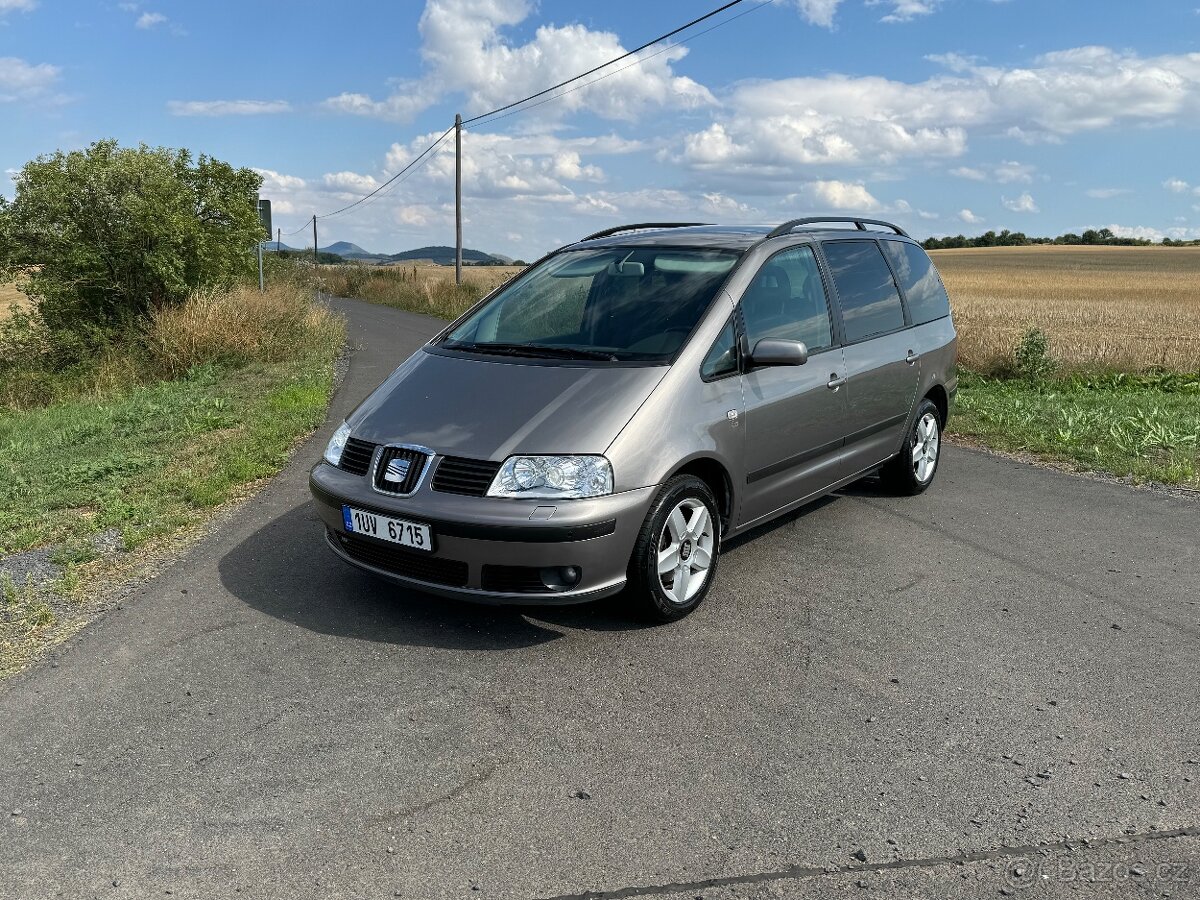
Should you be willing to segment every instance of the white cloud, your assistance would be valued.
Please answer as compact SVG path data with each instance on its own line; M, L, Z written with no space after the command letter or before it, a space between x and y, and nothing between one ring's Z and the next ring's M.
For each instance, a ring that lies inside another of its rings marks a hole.
M172 100L167 102L167 110L174 116L216 116L277 114L290 112L292 108L289 102L282 100L274 100L270 101L241 99L237 100L186 101Z
M868 7L885 6L890 10L879 21L887 23L902 23L911 21L915 18L931 14L939 8L945 0L865 0ZM833 28L836 11L843 0L790 0L791 5L795 6L804 18L813 24L828 28Z
M263 178L262 193L277 193L301 190L306 187L306 181L300 177L283 174L270 169L258 168L252 169Z
M1154 241L1161 241L1165 233L1155 228L1144 226L1125 226L1117 224L1109 224L1108 228L1116 237L1144 239ZM1186 231L1186 229L1171 229L1175 231Z
M392 121L407 122L429 105L431 99L424 95L422 88L414 82L404 82L409 87L399 89L387 98L377 101L362 93L343 93L327 99L321 104L325 108L333 112L374 117Z
M1200 185L1192 186L1187 182L1177 178L1170 178L1163 182L1163 187L1174 193L1191 193L1196 196L1200 196Z
M583 25L541 25L527 43L512 43L502 30L523 22L533 9L526 0L428 0L418 26L423 40L421 52L427 72L420 80L397 83L388 97L379 101L361 93L343 93L324 102L327 110L405 122L446 94L459 93L466 95L465 111L477 114L537 92L626 52L618 36L610 32L592 30ZM675 75L670 66L687 55L687 48L677 46L624 69L619 65L597 74L607 76L588 88L563 92L560 99L536 108L535 116L554 118L582 109L607 119L634 120L650 108L688 109L716 103L709 90L689 78Z
M604 182L607 177L602 167L583 156L624 154L645 148L643 144L610 135L562 138L547 133L512 135L466 131L463 135L463 191L472 203L500 200L557 204L583 201L578 192L588 185ZM439 135L429 134L417 137L407 145L393 143L386 154L383 170L376 174L341 172L324 175L320 186L323 191L336 192L340 199L363 195L406 166ZM440 193L452 196L454 173L453 141L446 141L387 192L389 206L410 195L425 197ZM427 210L420 215L432 222L432 213ZM319 207L333 204L314 200Z
M135 28L146 30L151 29L168 21L167 17L161 13L153 12L144 12L135 22Z
M22 11L27 12L33 10L37 5L36 0L0 0L0 16L15 11Z
M1033 174L1036 170L1034 166L1011 161L1003 161L993 170L993 177L1000 183L1033 183Z
M57 82L61 74L60 67L44 63L33 65L20 58L12 57L0 57L0 103L34 99L45 95Z
M568 150L555 153L549 161L548 173L557 179L579 181L603 181L604 173L599 167L592 165L582 165L580 156L578 152Z
M869 6L888 5L892 11L883 16L880 21L887 23L902 23L912 21L915 17L929 15L936 11L943 0L868 0Z
M696 169L777 176L798 165L889 165L906 158L955 158L966 153L969 134L1004 135L1029 143L1057 141L1069 135L1138 124L1161 124L1200 117L1200 53L1146 57L1101 47L1080 47L1039 56L1030 67L992 68L965 57L937 57L949 72L913 84L874 76L853 77L837 75L754 82L735 87L724 109L731 110L701 130L685 135L676 158ZM998 181L1029 183L1033 170L1016 162L962 171L963 178L980 174Z
M790 0L806 20L812 24L828 28L833 28L835 14L842 0Z
M958 167L949 171L952 176L978 181L995 181L1001 183L1032 183L1033 175L1036 170L1034 166L1006 160L998 164L975 167Z
M984 221L982 217L975 215L970 209L964 208L958 214L959 219L968 224L978 224Z
M1131 189L1123 188L1092 188L1085 191L1086 196L1095 199L1111 199L1120 196L1133 193Z
M872 211L879 208L880 204L861 182L852 183L836 180L820 180L811 182L804 186L804 192L809 194L818 201L836 210Z
M379 183L373 176L360 174L348 171L325 174L322 178L323 185L335 191L358 195L368 193L378 187Z
M1002 205L1010 211L1026 213L1037 213L1039 210L1031 194L1027 190L1017 197L1013 198L1002 197Z

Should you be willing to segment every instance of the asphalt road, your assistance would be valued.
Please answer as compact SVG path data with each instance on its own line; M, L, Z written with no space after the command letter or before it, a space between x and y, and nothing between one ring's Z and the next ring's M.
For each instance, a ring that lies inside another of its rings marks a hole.
M58 653L0 687L0 897L513 898L542 897L988 897L1005 890L1021 896L1200 896L1200 502L1073 477L951 447L934 488L917 499L891 498L857 486L732 546L705 606L681 624L651 628L629 624L613 604L545 612L474 607L395 590L341 564L327 551L307 496L306 473L336 421L437 327L429 318L342 301L358 348L324 431L303 447L283 474L210 537Z

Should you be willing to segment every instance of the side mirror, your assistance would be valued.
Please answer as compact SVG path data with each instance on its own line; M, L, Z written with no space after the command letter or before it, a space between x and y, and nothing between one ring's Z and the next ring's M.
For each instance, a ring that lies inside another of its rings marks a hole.
M767 338L759 341L755 346L751 354L751 363L756 366L797 366L805 364L808 359L808 350L804 342Z

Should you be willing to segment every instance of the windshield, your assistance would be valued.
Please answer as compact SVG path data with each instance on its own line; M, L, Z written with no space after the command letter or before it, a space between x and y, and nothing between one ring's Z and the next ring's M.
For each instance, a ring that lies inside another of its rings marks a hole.
M727 251L658 248L610 248L565 251L522 275L450 333L441 344L446 347L500 355L589 360L667 362L684 343L739 256Z

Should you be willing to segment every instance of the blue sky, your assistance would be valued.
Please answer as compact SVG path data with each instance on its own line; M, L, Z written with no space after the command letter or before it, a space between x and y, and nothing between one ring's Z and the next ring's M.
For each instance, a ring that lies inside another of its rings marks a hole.
M897 221L919 236L1007 228L1040 235L1099 226L1149 238L1200 236L1200 0L773 0L747 0L705 25L746 13L710 32L533 110L472 128L464 135L466 246L528 258L610 224L659 219L773 223L803 214L859 212ZM262 171L277 223L287 232L362 195L423 150L460 112L469 117L558 82L720 5L716 0L609 0L597 4L554 0L396 0L392 2L260 4L158 0L98 3L0 0L0 169L11 172L36 155L104 138L190 148ZM453 242L452 142L448 142L410 177L374 201L320 223L322 245L344 238L380 252ZM13 195L11 176L0 179L0 192ZM311 234L303 230L289 241L302 246Z

